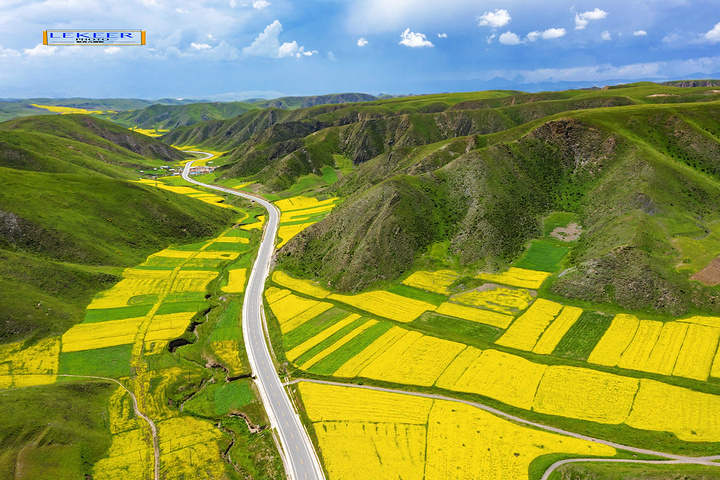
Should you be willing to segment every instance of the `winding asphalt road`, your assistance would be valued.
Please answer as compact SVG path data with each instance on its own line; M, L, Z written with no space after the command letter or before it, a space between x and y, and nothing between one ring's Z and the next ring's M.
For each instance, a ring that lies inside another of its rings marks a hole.
M262 296L266 279L269 273L280 216L278 209L271 203L257 196L231 189L202 183L190 178L189 173L193 161L189 161L185 166L182 176L187 181L203 187L241 197L257 202L268 211L266 227L257 258L252 269L245 294L242 313L242 325L245 344L252 372L272 426L277 431L281 446L281 452L287 473L294 480L324 480L324 475L320 463L311 441L282 384L273 363L264 331ZM212 155L205 152L191 152L205 154L209 159Z

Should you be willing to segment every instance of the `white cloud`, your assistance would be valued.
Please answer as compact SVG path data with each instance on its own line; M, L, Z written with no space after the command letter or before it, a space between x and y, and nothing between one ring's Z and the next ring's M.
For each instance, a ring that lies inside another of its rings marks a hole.
M336 61L337 59L334 53L335 52L329 51L328 50L327 55L329 60L332 61Z
M581 13L576 13L575 20L575 30L580 30L585 29L588 24L590 20L598 20L603 19L607 17L607 12L604 11L596 7L594 10Z
M567 31L563 28L552 28L542 32L536 31L530 32L527 36L527 41L533 42L540 38L547 40L553 39L560 38L566 35Z
M491 44L493 40L496 36L496 34L489 35L491 36L486 37L486 40L487 44Z
M230 0L229 5L231 8L235 8L237 7L237 3L236 0Z
M523 43L518 35L509 31L507 31L499 36L499 42L504 45L517 45Z
M423 47L435 47L429 40L428 42L426 35L419 33L411 32L408 27L404 32L401 33L401 40L399 44L414 48Z
M271 5L271 3L265 0L256 0L252 2L252 7L255 9L260 10L266 8Z
M18 56L21 54L16 50L7 48L3 48L0 44L0 57L13 57Z
M146 7L157 6L157 4L156 0L140 0L142 4L146 6Z
M439 33L437 34L438 38L447 38L447 34L445 33Z
M682 40L683 39L680 35L676 33L671 33L673 34L669 34L662 39L662 42L667 44L676 43Z
M203 43L198 43L192 42L191 45L191 47L197 50L207 50L212 48L209 44Z
M104 52L107 54L113 54L118 53L121 51L121 47L116 46L112 46L104 49Z
M30 49L24 49L24 53L29 56L47 56L54 55L58 47L53 46L49 46L41 44L37 44L34 48Z
M643 30L638 30L632 33L634 34L632 35L637 36L647 36L647 32Z
M280 44L279 36L283 29L282 24L276 19L274 22L267 26L263 32L258 35L251 45L242 49L242 52L246 55L258 56L274 58L278 58L310 56L317 54L317 51L306 51L304 46L299 46L297 41L287 42Z
M176 8L176 12L183 14L188 14L189 12L188 10L180 8Z
M712 30L711 30L703 35L704 39L710 42L715 43L720 42L720 23L717 23Z
M493 12L487 12L482 15L478 18L479 26L489 26L493 28L497 28L502 27L506 25L511 22L511 17L507 10L503 9L497 9Z
M612 37L610 33L607 30L603 32L602 31L601 38L604 41L608 41L612 40Z
M363 37L362 37L357 40L357 46L362 47L366 46L369 42Z

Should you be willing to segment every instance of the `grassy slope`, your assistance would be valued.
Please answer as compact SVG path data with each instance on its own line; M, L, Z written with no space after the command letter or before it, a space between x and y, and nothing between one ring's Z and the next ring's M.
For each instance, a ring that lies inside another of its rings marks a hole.
M400 277L432 243L447 241L462 265L479 267L503 264L519 256L527 240L540 234L540 218L554 209L576 213L588 232L570 257L570 265L578 268L555 283L553 293L599 303L612 303L628 309L675 315L691 311L719 312L713 289L698 286L674 269L680 253L671 247L675 239L703 234L702 224L715 222L718 215L708 208L720 195L716 159L720 122L713 102L689 105L641 105L587 110L543 118L504 132L468 140L457 139L410 151L397 151L392 155L378 156L333 186L329 192L352 196L341 207L286 247L280 257L284 267L301 275L319 275L336 289L359 290L379 281ZM487 146L465 153L471 146Z
M82 311L93 295L118 279L116 268L140 263L146 256L172 243L189 242L211 235L231 219L228 212L180 195L125 181L136 176L125 167L168 163L173 158L147 159L122 147L128 143L141 152L162 152L167 150L179 158L179 153L155 140L131 132L104 121L91 119L90 127L82 116L72 115L23 119L0 124L0 242L0 266L3 291L16 293L0 297L0 341L12 341L33 335L37 337L61 333L82 318ZM102 265L106 268L88 269L88 265Z

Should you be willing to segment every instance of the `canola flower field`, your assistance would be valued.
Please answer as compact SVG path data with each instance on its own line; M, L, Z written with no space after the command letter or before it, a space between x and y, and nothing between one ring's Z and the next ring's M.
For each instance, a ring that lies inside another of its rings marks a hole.
M666 432L685 442L720 442L720 396L665 382L593 369L593 365L644 371L706 381L717 368L719 318L695 317L668 322L646 321L622 313L615 316L606 332L598 336L586 367L539 362L537 355L551 356L563 339L579 333L575 326L584 327L584 309L537 297L536 291L549 276L548 272L532 272L525 269L511 269L505 273L477 276L489 282L478 289L454 294L448 289L461 274L449 272L415 272L404 281L403 286L445 296L422 301L422 295L401 291L373 291L352 295L336 295L315 282L297 279L276 270L266 296L269 310L279 323L286 357L302 377L303 372L355 381L367 379L402 388L402 385L441 389L445 395L472 394L530 412L605 425L622 425L649 432ZM341 466L349 454L340 447L344 436L367 445L367 452L380 451L388 444L419 445L422 438L430 438L406 424L378 427L359 424L361 419L333 425L309 412L329 472L336 471L335 478L353 478ZM492 347L480 348L442 337L442 332L426 333L415 327L426 315L439 315L461 321L480 323L502 330ZM411 453L393 451L392 455L410 462ZM385 465L391 457L376 458L367 464ZM409 472L414 466L406 462L398 471ZM526 478L526 471L512 475L504 478ZM430 469L429 456L418 464ZM437 277L437 289L427 285ZM326 402L326 408L334 408L333 402ZM524 352L536 355L527 359ZM393 436L401 432L401 441Z
M289 240L310 226L321 220L335 208L340 202L340 198L331 198L324 200L318 200L317 198L300 196L290 198L276 201L275 204L281 213L281 219L278 232L279 241L276 246L278 249L285 245Z
M226 453L233 438L229 432L218 428L217 422L183 413L176 404L185 396L178 389L207 384L208 372L200 366L171 353L171 342L184 338L198 338L195 345L203 362L222 366L228 376L238 377L248 373L239 315L248 269L253 259L260 235L248 213L243 211L236 226L207 241L163 250L152 255L142 264L124 271L120 282L110 289L97 295L87 308L85 319L60 336L44 339L27 348L21 343L0 346L0 389L28 387L69 380L62 375L111 377L119 380L137 397L139 410L153 420L158 430L161 478L234 478L234 468L222 456L238 455L238 449ZM113 438L106 456L94 465L91 475L98 479L152 479L154 464L153 441L149 425L135 415L130 394L119 386L108 404L108 427ZM210 311L209 292L232 297L235 306L206 330L203 324L208 320L204 313ZM235 400L221 399L224 405L241 405ZM271 437L264 435L266 446L272 445ZM209 381L215 382L214 373Z
M310 383L300 383L298 388L306 413L310 420L330 479L402 478L411 480L435 479L478 478L490 480L528 480L530 464L539 457L552 454L580 455L584 457L613 457L616 453L615 448L520 426L477 408L449 401L427 399L400 394Z
M44 109L54 113L65 114L92 114L113 113L117 112L110 110L106 111L102 110L91 110L80 108L70 107L54 106L48 105L30 104L34 107Z

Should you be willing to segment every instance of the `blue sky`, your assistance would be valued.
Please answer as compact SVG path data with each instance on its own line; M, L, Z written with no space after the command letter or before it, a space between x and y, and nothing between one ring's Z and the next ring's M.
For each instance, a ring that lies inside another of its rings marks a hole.
M66 96L225 99L257 96L304 95L350 91L401 94L483 89L495 77L511 80L519 90L556 82L588 82L602 84L616 80L673 79L693 75L706 76L720 72L720 6L717 1L661 0L534 1L518 0L203 0L0 0L0 97ZM147 31L147 47L46 47L41 44L44 28L141 28Z

